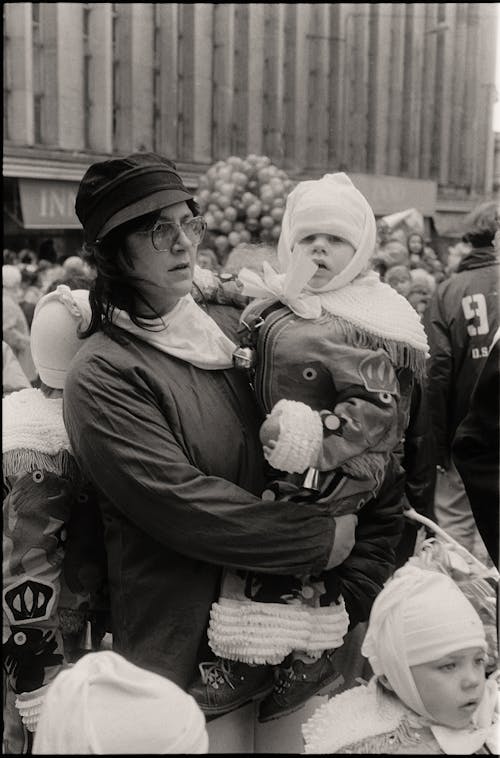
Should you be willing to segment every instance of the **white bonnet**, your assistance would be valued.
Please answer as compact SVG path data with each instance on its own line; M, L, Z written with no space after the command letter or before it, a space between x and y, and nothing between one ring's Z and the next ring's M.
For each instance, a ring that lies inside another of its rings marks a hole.
M208 738L204 716L195 700L169 679L138 667L111 650L86 654L72 667L59 673L47 691L40 716L34 741L33 754L166 754L170 753L199 754L208 752Z
M372 209L366 199L344 172L325 174L321 179L299 182L287 198L278 245L278 254L281 270L286 273L290 264L290 258L295 244L308 235L315 233L325 233L340 237L350 243L355 248L355 255L343 271L333 278L323 289L331 291L344 286L366 269L375 250L376 238L376 222Z
M78 336L78 330L88 327L91 317L88 290L71 290L67 285L59 285L56 290L43 296L38 302L35 309L31 329L31 352L36 368L43 383L52 388L63 389L66 376L71 361L84 342Z

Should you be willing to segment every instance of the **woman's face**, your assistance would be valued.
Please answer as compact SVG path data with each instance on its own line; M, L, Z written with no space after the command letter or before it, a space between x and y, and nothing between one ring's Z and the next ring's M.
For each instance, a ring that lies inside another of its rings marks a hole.
M158 219L154 226L161 235L162 230L160 226L162 221L176 224L174 237L167 250L159 251L153 245L151 230L130 233L125 239L125 247L132 261L132 268L122 258L122 263L138 288L157 313L163 315L173 309L180 299L191 291L194 266L199 240L194 243L181 226L194 216L185 201L163 208ZM140 312L143 317L152 317L154 313ZM142 303L138 303L138 308L145 308Z
M423 244L421 239L419 235L413 234L408 239L408 246L409 252L417 254L423 251Z
M486 680L485 675L486 654L482 648L467 648L452 653L438 660L410 667L415 684L425 708L438 724L455 728L463 728L468 725L484 694Z

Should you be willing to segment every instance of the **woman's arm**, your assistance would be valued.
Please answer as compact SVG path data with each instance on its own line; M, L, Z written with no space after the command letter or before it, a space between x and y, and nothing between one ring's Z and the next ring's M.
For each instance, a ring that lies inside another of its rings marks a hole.
M283 502L266 503L227 480L202 473L190 460L187 448L174 434L165 415L149 386L132 371L126 373L116 369L102 358L96 356L90 365L80 363L69 373L64 395L64 419L76 458L84 471L104 495L124 516L158 541L187 556L216 564L279 574L317 572L326 569L334 540L335 527L327 505Z

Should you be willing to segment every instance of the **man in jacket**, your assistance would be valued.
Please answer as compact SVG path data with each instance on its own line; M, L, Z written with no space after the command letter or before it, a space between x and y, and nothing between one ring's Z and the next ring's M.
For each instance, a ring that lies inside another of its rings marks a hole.
M486 202L477 207L468 217L465 239L471 244L471 250L462 260L455 274L439 286L430 305L429 324L429 341L431 354L428 385L432 422L436 445L437 478L435 504L436 515L441 526L471 552L484 559L485 553L463 484L451 457L451 448L457 428L467 413L473 388L488 354L488 350L498 325L498 252L492 243L499 226L500 213L497 202Z

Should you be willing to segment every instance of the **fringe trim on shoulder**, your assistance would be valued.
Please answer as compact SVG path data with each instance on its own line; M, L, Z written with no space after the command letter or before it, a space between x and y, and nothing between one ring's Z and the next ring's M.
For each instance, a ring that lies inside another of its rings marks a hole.
M20 473L40 470L54 473L67 479L78 485L81 481L81 475L74 458L65 448L54 455L52 455L36 450L20 448L4 452L2 457L3 469L3 477L16 475Z
M390 339L362 329L342 317L325 313L330 316L342 333L348 344L356 347L385 350L394 366L398 368L409 368L413 373L420 384L424 382L426 374L426 357L425 352L400 341Z

